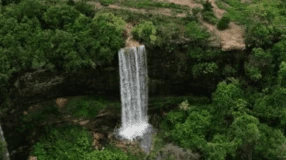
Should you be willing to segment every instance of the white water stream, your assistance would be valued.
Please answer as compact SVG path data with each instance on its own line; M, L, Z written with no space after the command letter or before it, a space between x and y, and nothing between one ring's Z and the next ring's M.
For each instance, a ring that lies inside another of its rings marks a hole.
M120 79L121 98L122 108L122 124L119 130L119 136L125 139L132 140L138 137L142 137L147 131L150 126L148 122L147 109L148 102L147 71L147 60L145 47L143 44L142 46L126 48L120 49L119 54L118 52L119 57Z

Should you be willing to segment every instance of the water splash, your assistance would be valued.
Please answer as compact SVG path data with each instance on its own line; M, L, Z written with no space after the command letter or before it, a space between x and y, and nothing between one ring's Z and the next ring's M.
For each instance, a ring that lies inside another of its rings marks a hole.
M119 130L119 136L125 139L132 140L138 137L142 137L147 132L150 125L148 122L147 109L148 101L147 72L147 60L145 47L143 44L142 46L126 48L120 50L118 54L119 56L120 80L121 97L122 109L122 124Z

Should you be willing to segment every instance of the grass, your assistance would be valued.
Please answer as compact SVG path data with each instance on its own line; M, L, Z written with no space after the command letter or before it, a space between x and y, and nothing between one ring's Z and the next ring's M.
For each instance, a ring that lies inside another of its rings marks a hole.
M245 11L246 13L247 4L242 3L238 0L229 0L225 1L221 0L217 0L219 1L216 1L217 6L222 9L226 10L228 13L229 18L230 16L231 21L238 22L236 23L242 24L246 24L246 16L247 18Z
M42 122L51 118L59 115L59 111L57 106L53 103L49 102L44 102L43 104L39 105L38 109L36 106L35 109L32 111L28 112L28 114L23 116L23 120L24 122L37 123Z
M74 117L79 118L93 118L97 116L101 110L102 110L110 106L111 107L119 109L120 108L120 104L118 101L117 103L112 101L110 101L101 97L89 96L85 96L81 97L76 97L72 99L71 98L63 109L63 112L66 112Z
M179 9L188 9L188 7L186 6L184 6L172 3L158 2L156 2L148 0L140 0L142 1L134 0L123 0L125 1L121 2L121 5L124 5L129 7L140 8L147 8L145 9L154 8L162 8Z
M111 4L116 4L121 6L132 7L130 8L147 9L165 8L171 9L173 13L184 13L184 12L189 10L188 6L179 5L174 3L161 2L157 2L152 0L139 0L141 1L135 0L94 0L92 1L100 2L102 5L107 6Z

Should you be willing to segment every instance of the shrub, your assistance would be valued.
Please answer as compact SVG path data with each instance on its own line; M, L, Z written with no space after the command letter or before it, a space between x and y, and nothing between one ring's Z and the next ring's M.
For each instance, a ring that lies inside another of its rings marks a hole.
M115 3L115 0L100 0L101 5L106 6L111 5L109 4Z
M208 1L210 0L207 0L203 5L203 11L211 11L212 13L212 9L213 7L211 3L211 2Z
M86 155L83 160L126 160L131 159L125 154L123 154L125 153L119 150L117 151L109 150L105 150L101 151L95 150L97 151L94 151Z
M80 127L72 126L67 126L57 129L53 129L48 132L48 134L43 137L33 146L33 150L32 155L36 156L39 160L50 160L54 159L63 160L69 160L84 159L84 158L87 153L91 152L92 148L92 138L90 133L86 130Z
M185 33L185 37L187 37L191 42L204 43L209 37L209 33L204 30L197 22L193 21L191 22L189 22L186 26Z
M228 16L223 16L219 21L217 24L217 28L220 30L223 30L228 28L230 21L230 17Z
M191 150L183 148L180 147L170 143L164 146L159 153L159 157L162 157L162 159L169 159L184 160L188 159L189 160L196 160L200 159L200 155L191 151Z
M200 12L201 12L202 9L198 7L196 7L192 9L193 16L194 14L195 16Z
M94 17L94 8L90 5L86 3L82 2L77 2L79 3L75 3L75 9L79 11L85 15L89 17Z
M156 28L151 21L146 21L142 23L141 23L133 28L132 31L132 33L135 39L139 40L148 44L154 45L157 39L156 35L157 31Z
M67 103L67 105L65 108L65 110L71 114L72 116L82 118L90 118L95 117L98 115L99 111L105 108L107 106L101 100L97 100L88 98L89 97L83 97L85 98L74 99Z
M65 126L60 128L50 130L47 135L41 138L33 147L32 155L37 157L38 160L124 160L131 159L125 153L118 149L110 147L108 147L104 150L92 150L92 137L90 133L85 129L81 127L75 126Z
M202 16L204 20L211 24L216 24L218 20L217 19L212 11L206 11L202 13Z

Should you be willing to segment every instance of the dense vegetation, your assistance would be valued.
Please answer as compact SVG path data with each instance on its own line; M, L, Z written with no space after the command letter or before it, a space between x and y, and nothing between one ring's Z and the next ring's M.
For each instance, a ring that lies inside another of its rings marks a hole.
M38 143L35 144L33 153L32 154L37 156L38 159L46 160L55 159L62 160L71 159L94 160L100 160L98 159L107 160L113 160L115 159L120 160L124 160L128 159L127 155L122 152L122 151L112 148L101 151L92 149L92 139L91 134L87 131L85 129L73 126L67 126L62 128L56 129L52 129L48 135L48 136L41 138Z
M229 13L218 20L214 15L212 5L207 1L203 1L203 9L192 9L193 15L189 14L182 18L148 14L134 13L126 10L96 9L82 1L78 2L70 1L59 2L51 0L2 0L0 8L0 100L3 105L0 111L0 116L6 112L4 102L9 101L9 93L14 77L29 71L44 70L69 73L111 67L116 59L116 53L124 44L126 34L124 31L126 22L135 25L131 32L135 39L145 44L153 58L157 56L163 59L160 64L155 64L151 66L165 67L169 71L157 75L179 83L188 80L199 88L207 88L209 92L197 99L185 97L183 99L166 97L162 101L150 99L150 112L160 117L152 124L159 130L156 138L161 142L150 155L137 157L137 159L150 159L155 158L163 144L172 143L193 153L200 155L201 159L221 160L226 159L264 159L273 160L286 159L286 10L286 3L281 0L254 0L243 4L238 0L217 0L217 5ZM30 149L30 155L37 156L39 160L62 159L84 159L88 160L97 159L126 159L134 157L110 146L101 151L92 149L92 140L90 132L84 128L76 126L51 126L47 127L45 132L41 135ZM76 118L93 119L103 109L107 109L107 101L94 98L84 98L70 101L62 111L53 106L45 110L41 110L34 115L30 114L21 118L22 127L18 129L22 132L26 130L35 130L40 124L64 113ZM246 29L246 47L245 51L224 52L209 45L210 34L202 28L199 22L198 15L204 20L222 30L227 29L230 21L243 25ZM113 0L100 0L101 4L107 6L118 2L127 7L142 8L168 8L173 9L177 12L185 12L187 7L173 4L149 1L136 2L131 0L121 2ZM4 144L0 140L0 156ZM110 105L118 110L118 103Z

